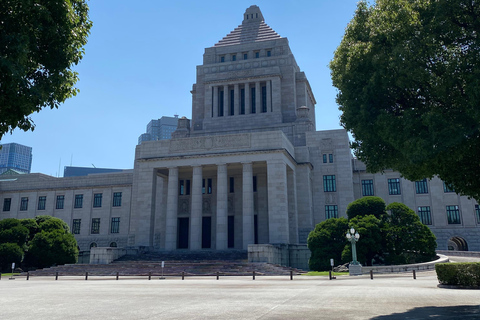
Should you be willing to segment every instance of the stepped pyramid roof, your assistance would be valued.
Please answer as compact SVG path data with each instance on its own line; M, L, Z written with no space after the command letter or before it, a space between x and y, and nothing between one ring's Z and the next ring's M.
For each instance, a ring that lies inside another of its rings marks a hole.
M215 44L215 47L224 46L243 44L276 39L280 39L282 37L275 32L272 28L265 23L263 16L258 6L252 5L246 10L242 24L237 27L221 40Z

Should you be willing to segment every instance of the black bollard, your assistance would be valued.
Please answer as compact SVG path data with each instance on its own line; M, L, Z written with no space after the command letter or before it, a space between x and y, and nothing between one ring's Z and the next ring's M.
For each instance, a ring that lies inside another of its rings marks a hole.
M86 272L85 275L85 280L88 280L88 272Z
M255 280L255 271L253 271L253 280Z
M216 276L216 280L219 280L219 273L217 270Z
M332 271L329 271L329 280L332 280Z
M416 272L417 271L413 270L413 279L416 279Z
M29 280L29 272L27 272L27 275L26 280Z
M372 281L373 279L373 270L370 270L370 277Z
M1 279L1 271L0 273L0 281Z
M58 280L58 272L56 272L55 279L56 280Z
M184 272L182 270L182 280L184 280Z
M117 272L116 275L116 280L119 280L119 272Z
M151 272L149 272L148 280L151 280Z
M294 271L290 270L290 280L293 280L293 272Z

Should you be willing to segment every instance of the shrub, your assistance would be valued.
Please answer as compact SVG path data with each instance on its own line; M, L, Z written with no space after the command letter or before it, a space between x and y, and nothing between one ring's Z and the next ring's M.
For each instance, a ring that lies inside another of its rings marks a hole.
M19 245L15 243L2 243L0 246L0 271L6 272L11 271L11 266L12 262L15 262L17 266L22 261L23 255L23 251Z
M438 280L440 284L449 285L455 285L473 287L480 287L480 262L469 262L465 263L448 263L436 264L435 268L437 275Z
M379 197L371 196L367 196L358 199L352 202L347 206L347 210L346 212L349 220L355 217L360 216L374 215L377 219L381 219L386 213L386 205L383 199Z
M25 263L30 267L43 268L55 265L61 265L69 263L76 263L78 255L77 243L73 235L70 233L63 232L63 228L60 230L55 230L50 232L42 231L36 234L31 241L29 249L25 256Z

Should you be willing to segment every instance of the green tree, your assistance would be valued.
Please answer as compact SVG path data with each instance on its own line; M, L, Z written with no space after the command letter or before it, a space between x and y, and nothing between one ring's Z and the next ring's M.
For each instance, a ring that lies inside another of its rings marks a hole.
M370 7L364 0L359 3L354 17L347 27L345 34L330 64L333 85L338 88L337 102L342 113L341 123L353 136L355 140L352 145L356 156L365 163L369 172L378 172L390 168L396 170L411 181L438 176L447 183L452 184L457 192L480 200L480 167L477 162L480 151L480 8L478 1L466 0L432 1L428 0L378 0Z
M309 260L309 268L312 270L319 271L328 270L331 268L330 263L330 259L334 259L335 263L341 262L341 257L342 251L347 243L345 235L348 228L348 221L344 218L330 218L316 225L315 229L308 235L307 244L311 252L311 256Z
M356 200L352 202L347 206L347 210L346 212L348 219L351 219L358 216L363 216L372 215L376 217L377 219L381 219L386 213L385 209L386 205L383 199L379 197L367 196L368 197L363 197Z
M0 244L5 243L16 243L19 247L23 248L27 240L29 234L29 230L21 224L18 219L10 218L0 220Z
M24 251L22 249L18 244L14 243L0 243L0 272L6 272L11 271L11 264L14 263L18 266L22 260Z
M26 131L33 130L35 126L30 116L33 112L38 112L45 107L56 108L67 99L77 94L78 90L74 86L78 79L78 73L72 70L72 66L78 64L83 56L88 34L92 24L88 16L88 7L85 0L2 0L0 4L0 137L16 128Z
M387 251L386 260L389 264L403 264L424 262L432 260L436 255L436 238L432 231L427 226L423 225L415 212L403 204L394 202L386 207L391 212L386 219L385 230L384 228Z
M48 232L42 231L36 234L30 243L29 249L25 256L25 262L29 266L40 268L50 267L56 265L61 265L69 263L76 263L78 255L77 242L72 234L59 229Z

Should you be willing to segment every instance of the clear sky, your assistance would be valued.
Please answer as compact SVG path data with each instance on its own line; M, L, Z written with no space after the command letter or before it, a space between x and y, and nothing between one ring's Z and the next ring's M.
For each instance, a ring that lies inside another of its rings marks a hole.
M316 110L317 130L338 129L340 113L335 101L336 90L332 85L328 65L343 36L345 28L355 12L357 0L310 0L259 0L255 1L179 0L175 1L155 0L89 0L90 16L93 24L83 60L75 67L80 79L76 86L81 90L77 96L69 99L58 109L46 109L32 115L37 128L32 132L15 131L4 136L0 143L14 142L33 147L32 171L55 176L63 176L63 166L75 166L132 169L138 136L146 131L146 126L149 120L176 114L191 118L191 90L195 80L196 66L202 64L204 48L211 47L241 23L246 9L253 4L259 5L267 24L281 36L288 38L291 49L301 70L305 72L317 101Z

